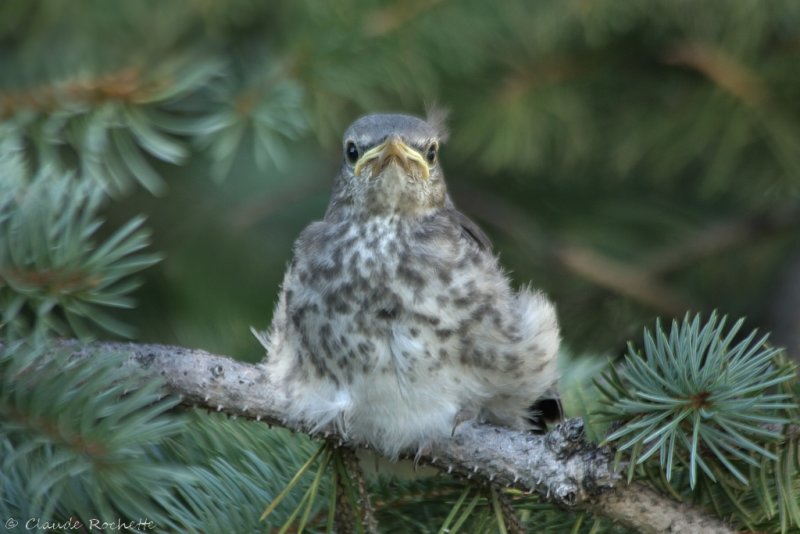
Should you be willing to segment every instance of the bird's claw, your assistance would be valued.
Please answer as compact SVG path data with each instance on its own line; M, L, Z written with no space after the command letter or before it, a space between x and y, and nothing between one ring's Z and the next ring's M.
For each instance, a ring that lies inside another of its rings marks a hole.
M451 431L451 437L454 437L456 431L459 426L463 423L472 419L476 416L470 411L466 409L461 409L455 416L453 420L453 425Z

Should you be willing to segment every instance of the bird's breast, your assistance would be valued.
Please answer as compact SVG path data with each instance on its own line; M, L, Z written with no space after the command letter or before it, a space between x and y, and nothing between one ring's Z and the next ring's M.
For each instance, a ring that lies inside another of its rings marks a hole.
M302 345L300 352L309 356L302 362L319 375L332 375L339 383L351 383L360 376L390 375L410 380L421 373L435 372L442 367L442 361L459 353L465 338L465 326L476 308L485 304L478 287L482 280L497 278L493 265L480 250L462 237L460 229L443 217L416 221L397 216L354 218L333 224L328 222L313 226L298 244L290 285L295 288L287 300L287 310L294 336Z

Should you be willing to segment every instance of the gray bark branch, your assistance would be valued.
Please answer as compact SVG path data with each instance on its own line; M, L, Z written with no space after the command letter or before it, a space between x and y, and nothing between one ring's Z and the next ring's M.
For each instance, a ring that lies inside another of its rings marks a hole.
M613 471L610 451L584 441L582 420L573 419L559 425L547 435L536 435L483 424L467 423L460 425L452 438L435 444L417 460L468 479L479 479L540 494L551 502L568 507L578 507L621 523L642 532L735 532L720 520L637 484L627 486L618 474ZM273 385L263 366L245 363L203 351L163 345L97 342L88 344L65 340L62 346L71 352L71 358L100 358L114 354L126 356L122 368L163 378L169 392L180 397L184 403L286 427L307 434L307 429L287 424L280 408L285 402Z

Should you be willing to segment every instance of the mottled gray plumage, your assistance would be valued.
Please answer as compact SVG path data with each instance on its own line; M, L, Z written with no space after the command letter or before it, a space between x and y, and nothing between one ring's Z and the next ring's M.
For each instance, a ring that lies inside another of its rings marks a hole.
M463 420L475 418L524 429L529 406L556 381L555 355L560 337L553 307L542 294L525 289L513 293L482 231L454 207L448 195L436 152L445 135L440 124L402 115L385 114L362 117L344 132L344 158L325 217L307 227L295 242L294 257L286 273L270 331L261 338L267 350L267 366L289 399L286 411L291 419L320 429L332 425L352 440L371 444L389 456L444 438Z

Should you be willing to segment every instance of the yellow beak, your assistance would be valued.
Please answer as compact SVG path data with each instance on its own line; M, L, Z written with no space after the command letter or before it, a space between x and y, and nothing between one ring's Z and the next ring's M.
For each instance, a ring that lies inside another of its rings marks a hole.
M430 174L429 167L426 161L418 151L404 143L400 138L394 136L374 147L362 155L357 162L354 169L355 175L359 176L365 168L370 168L370 177L376 177L390 162L394 161L409 175L427 180Z

